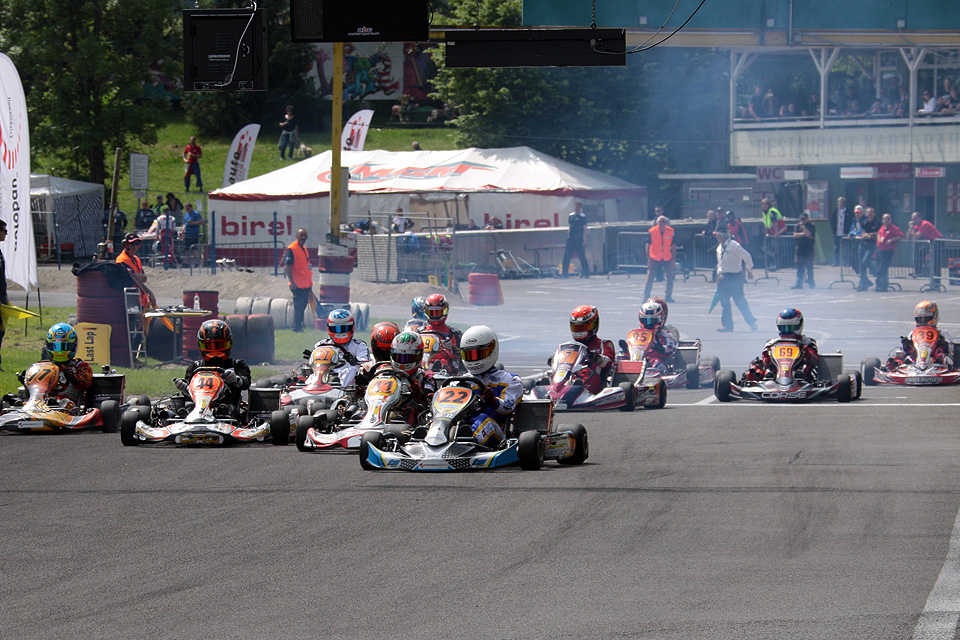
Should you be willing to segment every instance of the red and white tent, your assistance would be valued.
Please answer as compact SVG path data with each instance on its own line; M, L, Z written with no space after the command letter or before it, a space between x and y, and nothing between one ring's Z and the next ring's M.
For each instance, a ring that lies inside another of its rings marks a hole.
M368 217L368 213L390 213L399 208L415 212L430 208L432 203L455 201L457 222L465 225L470 217L481 227L492 215L501 218L507 228L564 226L575 199L582 199L593 217L608 221L640 219L646 205L646 188L548 156L526 146L516 148L397 152L382 151L342 152L342 166L350 168L349 221ZM216 212L219 237L236 235L235 240L256 241L271 239L274 232L291 238L297 227L305 227L313 237L324 237L329 223L330 151L279 170L209 193L209 208ZM272 226L274 211L277 215L277 226Z

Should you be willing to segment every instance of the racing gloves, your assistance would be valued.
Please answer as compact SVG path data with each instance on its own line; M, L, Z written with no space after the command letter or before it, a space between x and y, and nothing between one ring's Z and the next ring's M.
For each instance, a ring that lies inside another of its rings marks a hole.
M238 385L238 377L234 369L225 369L222 375L223 380L228 386L235 387Z

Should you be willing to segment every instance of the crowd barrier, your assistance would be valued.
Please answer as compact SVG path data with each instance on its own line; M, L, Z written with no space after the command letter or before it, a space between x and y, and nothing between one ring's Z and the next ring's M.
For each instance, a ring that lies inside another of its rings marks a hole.
M949 259L955 259L960 266L960 240L939 239L932 242L925 240L898 240L888 272L888 287L901 291L910 281L920 284L920 292L946 290L941 281L949 279ZM831 289L835 284L850 284L855 287L859 284L860 270L865 259L869 278L874 281L877 271L876 241L854 238L841 238L840 262L840 278L830 284Z
M649 232L620 232L617 236L617 247L616 270L623 272L631 272L646 271L648 254L649 238Z

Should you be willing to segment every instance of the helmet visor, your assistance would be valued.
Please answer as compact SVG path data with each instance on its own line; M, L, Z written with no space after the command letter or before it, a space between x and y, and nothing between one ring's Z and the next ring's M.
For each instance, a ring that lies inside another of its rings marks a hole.
M476 362L491 356L496 346L492 343L474 348L466 349L462 349L461 352L462 359L466 362Z
M201 341L200 344L201 349L205 351L211 351L226 352L231 348L232 340L228 339L210 339Z
M344 335L348 334L354 330L352 325L343 324L341 325L328 325L328 331L332 334Z
M650 316L640 316L639 320L641 325L645 328L650 329L655 329L659 325L660 319L656 317Z
M426 316L429 320L440 320L444 318L446 314L447 310L442 307L427 307L424 312Z
M76 342L65 340L55 340L47 343L47 349L51 352L69 352L76 349Z
M403 353L391 352L391 360L396 363L403 365L412 364L420 361L422 357L422 354L410 353Z
M584 322L571 322L570 325L571 332L575 335L586 335L593 329L595 322L592 320Z

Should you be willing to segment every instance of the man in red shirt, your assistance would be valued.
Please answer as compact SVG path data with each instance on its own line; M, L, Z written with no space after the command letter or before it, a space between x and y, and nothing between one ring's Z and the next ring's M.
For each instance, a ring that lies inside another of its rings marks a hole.
M296 240L289 244L284 255L285 272L294 302L294 332L302 332L304 313L312 289L313 281L309 254L305 247L305 243L309 236L305 229L299 228L296 234Z
M202 192L203 188L199 160L202 156L202 152L201 148L196 142L196 136L191 136L188 144L184 149L182 156L185 166L185 171L184 180L185 190L189 192L190 184L190 176L195 174L197 189Z
M942 234L938 231L934 224L924 219L922 214L918 212L914 212L911 217L911 223L906 236L906 240L924 240L931 243L935 240L941 238ZM925 243L918 243L914 245L914 263L915 275L930 276L930 271L926 268L930 260L930 245Z
M882 216L882 224L877 233L877 259L878 263L876 279L876 291L881 292L887 291L888 285L888 271L896 249L897 241L905 236L903 232L893 223L891 214L887 213Z

